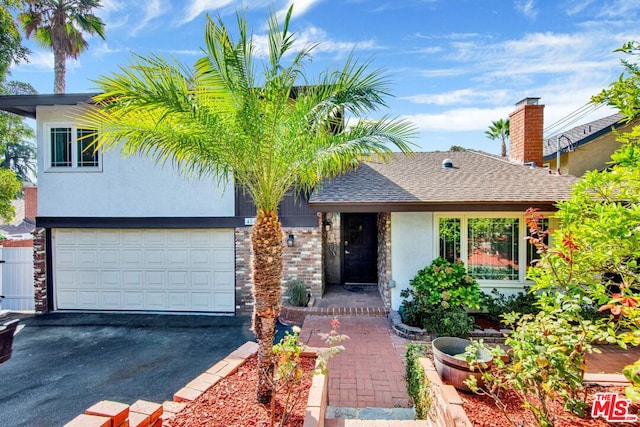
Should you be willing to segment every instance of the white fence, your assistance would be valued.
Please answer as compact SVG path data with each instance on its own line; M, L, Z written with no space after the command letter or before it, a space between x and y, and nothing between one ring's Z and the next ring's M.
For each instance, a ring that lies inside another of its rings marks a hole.
M0 263L0 295L4 295L4 299L1 304L2 310L35 310L34 293L33 262L33 247L8 247L6 248L0 248L0 260L4 260L4 263Z

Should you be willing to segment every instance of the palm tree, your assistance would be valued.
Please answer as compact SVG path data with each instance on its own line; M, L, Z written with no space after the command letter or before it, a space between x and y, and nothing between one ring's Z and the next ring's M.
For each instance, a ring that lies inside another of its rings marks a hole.
M332 177L356 166L360 157L375 153L384 156L390 152L387 142L403 152L411 152L409 140L415 133L412 123L385 116L376 121L363 119L365 115L385 105L387 79L382 70L368 72L369 62L360 63L349 56L343 68L333 72L325 71L314 83L305 76L303 68L313 46L291 55L294 38L288 30L292 9L290 7L281 27L274 13L268 20L268 60L261 61L263 73L259 75L253 41L244 16L237 14L239 34L236 42L221 19L208 19L205 30L205 54L192 68L155 56L147 58L136 56L132 62L109 77L100 77L96 82L103 93L93 98L97 106L87 112L80 122L98 130L97 149L111 149L121 146L124 154L143 153L162 163L169 160L186 173L226 180L231 178L250 195L258 210L251 237L254 302L253 327L259 346L258 353L260 372L257 394L258 402L266 403L271 400L271 382L273 375L272 348L276 321L281 305L283 234L277 212L278 205L289 188L307 192L326 177Z
M490 139L494 140L501 139L501 157L506 158L507 154L507 150L506 141L509 136L509 132L510 123L509 119L500 119L496 121L492 121L492 125L490 126L488 131L485 131L486 136Z
M100 0L24 0L27 9L18 16L27 38L33 34L35 39L41 46L52 49L54 56L54 93L65 93L66 58L72 58L77 59L80 54L89 46L82 33L96 34L105 39L105 24L101 19L92 13L93 9L101 7Z

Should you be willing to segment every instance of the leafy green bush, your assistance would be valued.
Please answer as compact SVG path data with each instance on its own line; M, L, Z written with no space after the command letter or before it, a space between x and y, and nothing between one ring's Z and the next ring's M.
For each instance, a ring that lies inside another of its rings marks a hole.
M467 313L463 308L457 307L444 308L441 306L434 306L429 315L424 317L422 327L429 332L434 333L439 337L442 336L468 338L469 334L474 328L474 318Z
M472 391L490 396L501 410L506 409L500 397L500 390L511 390L522 398L524 408L529 410L539 426L553 426L555 417L549 402L558 397L562 398L566 410L583 417L588 406L584 400L583 376L587 353L600 351L590 344L596 339L605 337L591 321L576 322L576 311L580 311L579 302L572 303L563 301L555 309L539 311L536 315L511 313L505 315L505 322L514 329L504 342L510 348L510 361L505 363L500 357L505 352L498 346L491 349L494 364L492 369L485 369L473 355L482 344L474 344L475 350L467 349L466 358L472 369L480 369L485 386L481 387L472 379L466 383Z
M287 294L289 298L289 303L291 306L302 307L306 306L309 300L309 295L303 281L296 278L291 281L288 288Z
M423 298L432 305L436 305L446 302L445 305L465 307L479 309L481 302L481 295L477 281L467 274L464 264L460 262L451 263L443 258L436 258L431 264L418 272L410 284L413 288L413 294ZM410 296L411 292L403 292L407 295L401 295L406 298Z
M426 357L429 347L423 344L419 344L409 343L406 348L406 378L408 394L413 399L416 413L416 419L426 419L431 413L434 402L430 390L430 382L426 377L418 359L422 357Z
M401 295L404 299L402 306L401 315L404 322L412 326L420 327L439 336L453 336L466 337L473 328L473 318L466 313L465 308L479 308L482 300L478 283L470 276L466 272L464 265L459 262L452 263L442 258L436 258L431 265L419 271L415 277L410 282L413 288L402 290Z
M541 310L536 304L538 299L536 295L530 291L530 287L525 287L523 292L519 292L514 295L505 296L495 288L489 293L482 292L483 303L483 307L490 319L498 323L502 321L502 315L514 312L522 314L535 314Z

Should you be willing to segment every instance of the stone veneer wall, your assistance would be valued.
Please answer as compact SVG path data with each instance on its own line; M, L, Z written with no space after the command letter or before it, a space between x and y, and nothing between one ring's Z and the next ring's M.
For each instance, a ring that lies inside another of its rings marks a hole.
M46 229L42 228L36 228L33 233L33 248L34 270L34 287L35 309L36 313L45 313L49 311L47 300L46 262Z
M378 241L378 259L377 263L378 271L378 288L382 297L384 305L388 310L391 306L391 292L388 284L391 279L391 218L390 213L378 213L377 219Z
M288 282L294 278L301 279L310 290L313 297L321 297L324 290L324 284L322 270L323 261L322 234L320 227L290 227L283 229L283 243L284 247L283 258L284 263L283 276L283 296L286 295L286 287ZM236 266L235 281L236 315L251 314L253 310L253 301L251 263L251 243L250 239L251 227L244 227L235 229L235 262ZM293 234L295 239L295 247L288 247L286 241L288 234Z

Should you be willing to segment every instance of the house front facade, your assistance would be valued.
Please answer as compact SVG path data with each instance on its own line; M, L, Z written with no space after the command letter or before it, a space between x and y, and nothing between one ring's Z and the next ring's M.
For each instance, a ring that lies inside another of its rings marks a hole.
M137 155L123 157L118 150L106 152L87 150L86 129L77 126L74 119L91 99L91 94L0 96L0 109L36 119L38 144L38 211L34 244L36 310L40 312L81 310L109 311L250 314L253 308L250 237L256 207L232 182L184 176L168 161L164 166ZM511 117L511 160L476 152L417 153L413 155L394 155L387 163L373 159L362 162L358 169L323 183L310 196L289 194L278 209L283 228L284 262L283 286L298 278L314 297L322 297L327 284L376 285L387 309L399 309L401 290L407 288L415 274L439 256L463 262L485 289L497 288L508 294L523 289L527 266L533 255L524 240L527 231L523 213L531 206L552 214L555 201L567 199L575 177L555 174L542 167L542 105L529 98L520 102Z
M104 152L85 149L92 142L82 137L90 131L76 125L76 118L93 94L68 94L0 97L0 108L35 119L37 127L38 163L38 210L34 247L36 312L73 310L122 311L134 312L143 311L248 314L252 309L249 233L256 210L248 198L235 188L232 180L215 181L208 177L186 177L169 162L161 166L147 158L136 155L123 157L119 150ZM285 237L293 236L294 246L285 248L285 278L295 277L304 280L315 295L321 294L321 240L317 214L292 194L283 201L280 210Z
M504 294L512 294L522 290L527 285L526 270L536 255L525 239L528 233L524 212L530 207L552 216L557 201L568 199L576 177L556 174L543 166L543 105L538 105L537 99L528 98L518 103L511 117L511 156L509 160L475 151L416 153L412 155L395 154L388 162L373 159L361 163L358 169L327 182L312 195L309 205L323 213L325 224L331 224L331 231L326 239L325 277L329 283L347 283L353 281L375 282L387 307L397 310L402 303L401 291L407 288L417 272L439 257L462 262L485 291L495 288Z

